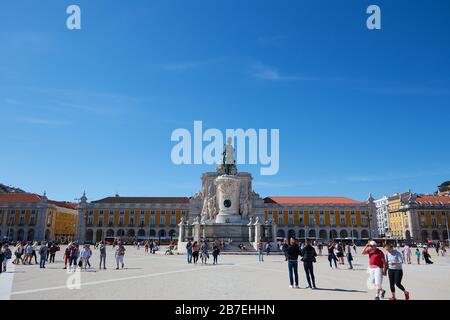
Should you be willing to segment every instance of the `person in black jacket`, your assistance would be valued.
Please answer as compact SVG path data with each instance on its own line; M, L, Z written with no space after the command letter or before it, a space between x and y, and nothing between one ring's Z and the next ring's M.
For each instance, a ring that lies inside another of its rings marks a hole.
M301 254L305 272L308 284L308 288L312 289L316 289L315 278L313 269L313 265L316 261L317 254L314 247L312 246L310 241L306 239L306 245L302 250L300 254Z
M294 288L299 289L298 264L298 256L299 256L301 252L296 239L291 238L290 240L290 244L287 248L286 250L286 254L288 262L288 266L290 282L290 288ZM295 279L295 288L294 285L294 277Z

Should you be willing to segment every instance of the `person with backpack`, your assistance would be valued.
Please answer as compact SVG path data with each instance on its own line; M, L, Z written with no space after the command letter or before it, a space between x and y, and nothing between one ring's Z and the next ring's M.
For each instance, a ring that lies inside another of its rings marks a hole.
M99 245L100 259L99 269L101 269L102 268L102 264L103 262L103 269L106 270L106 246L105 241L102 240Z
M309 289L317 289L316 287L314 271L313 264L317 262L316 261L317 254L314 247L311 245L311 241L310 240L306 240L306 244L302 250L301 250L300 254L302 258L301 261L303 261L304 269L305 271Z
M119 265L121 265L121 268L124 269L124 258L125 252L126 250L121 241L119 241L115 252L115 256L117 265L116 270L119 270Z

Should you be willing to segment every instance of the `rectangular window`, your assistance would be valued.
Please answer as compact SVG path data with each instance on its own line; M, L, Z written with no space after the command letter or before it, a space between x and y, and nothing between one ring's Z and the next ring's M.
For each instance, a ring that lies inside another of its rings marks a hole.
M112 210L111 209L109 215L108 219L108 223L111 227L114 223L114 211Z
M29 223L30 225L34 225L35 223L36 216L36 212L37 211L33 210L32 209L30 217L30 221Z
M9 225L14 225L15 215L15 210L11 209L13 210L10 210L9 223Z
M92 225L93 223L93 210L90 210L88 214L88 219L87 223L88 225Z
M119 225L122 226L123 226L124 222L124 211L120 211L119 214Z
M99 212L97 224L99 225L97 226L102 226L103 224L104 215L104 211L102 210L99 211Z
M166 224L166 218L165 213L166 212L162 211L160 217L160 225L163 226Z
M150 217L150 226L154 227L155 225L155 216L153 210L152 213Z
M278 217L278 225L282 225L284 224L283 219L283 215L281 211L280 210L281 214L279 212Z

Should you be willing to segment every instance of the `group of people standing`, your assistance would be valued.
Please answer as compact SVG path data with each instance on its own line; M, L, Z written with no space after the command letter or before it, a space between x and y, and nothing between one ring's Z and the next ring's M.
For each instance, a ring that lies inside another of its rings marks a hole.
M207 264L209 257L209 251L211 246L208 240L203 240L200 245L197 241L192 242L190 239L186 245L187 259L188 264L197 264L200 255L202 265L203 264ZM222 245L220 241L214 241L212 245L213 266L214 265L218 264L218 257L221 251L220 248Z

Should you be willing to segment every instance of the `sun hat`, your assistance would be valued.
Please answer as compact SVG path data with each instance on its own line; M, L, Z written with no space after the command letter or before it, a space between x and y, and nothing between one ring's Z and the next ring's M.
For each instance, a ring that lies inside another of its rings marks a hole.
M374 241L372 241L368 244L371 246L377 246L377 243Z

